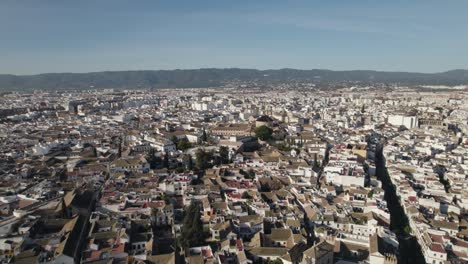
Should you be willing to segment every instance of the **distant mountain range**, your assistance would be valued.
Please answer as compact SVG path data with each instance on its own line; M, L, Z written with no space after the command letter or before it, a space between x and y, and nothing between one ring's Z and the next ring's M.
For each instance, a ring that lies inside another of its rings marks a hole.
M179 88L218 87L229 81L236 80L248 81L257 80L286 81L290 80L317 81L329 82L338 81L383 82L409 84L432 85L453 85L468 84L468 70L454 70L438 73L392 72L363 70L343 71L337 71L317 69L309 70L286 69L270 70L263 70L230 68L226 69L208 68L206 69L174 70L111 71L84 73L50 73L34 75L18 75L0 74L0 91L19 91L35 89L41 89L60 90L65 89L114 88L134 89L139 88L168 88L175 87Z

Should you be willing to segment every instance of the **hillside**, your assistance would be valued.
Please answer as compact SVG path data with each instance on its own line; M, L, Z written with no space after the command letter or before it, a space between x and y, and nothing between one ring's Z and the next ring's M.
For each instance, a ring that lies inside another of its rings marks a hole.
M34 75L10 75L6 74L0 75L0 90L5 91L39 89L51 89L55 90L68 89L86 89L90 87L99 88L123 88L132 89L140 87L147 88L166 88L175 87L181 88L192 87L216 87L232 80L261 80L284 81L290 80L337 81L359 81L364 82L368 81L413 84L451 85L468 84L468 70L455 70L437 73L391 72L360 70L351 71L311 70L284 69L274 70L263 70L231 68L229 69L200 69L182 70L114 71L83 73L50 73Z

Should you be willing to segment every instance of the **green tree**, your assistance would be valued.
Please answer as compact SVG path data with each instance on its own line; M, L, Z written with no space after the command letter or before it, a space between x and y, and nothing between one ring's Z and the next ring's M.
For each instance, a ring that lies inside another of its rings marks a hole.
M170 140L177 146L177 145L179 141L177 137L176 136L172 136Z
M201 148L197 150L196 155L196 167L201 170L204 170L209 167L210 163L210 162L213 158L213 154L214 153L205 151L206 150Z
M207 134L205 130L205 128L203 128L202 134L201 138L202 142L207 142L208 139Z
M229 163L229 151L227 147L223 146L222 145L219 149L219 153L221 158L221 163L224 164Z
M266 263L269 264L283 264L283 261L281 259L277 258L274 260L272 260L268 259Z
M177 144L177 149L184 151L190 148L191 147L191 143L189 142L187 138L182 138L184 139L179 140Z
M277 150L284 151L289 151L292 149L289 147L290 146L283 143L278 144L276 147L279 149Z
M410 226L409 225L405 225L407 226L404 226L404 232L408 233L406 234L411 234L412 231Z
M190 154L186 154L185 156L184 154L184 163L187 170L189 171L193 170L193 163L192 156Z
M255 177L255 171L251 168L247 171L245 171L242 169L239 170L239 173L245 177L243 178L250 179L254 179Z
M313 245L315 241L315 237L313 227L311 227L310 220L306 212L304 212L303 220L306 233L307 244L308 246L312 246Z
M254 179L255 177L255 171L251 168L250 170L249 168L248 175L250 179Z
M248 176L247 171L246 173L243 169L239 169L239 173L245 177L243 178L247 178Z
M255 130L255 136L264 141L270 139L272 135L273 131L272 129L264 125L263 125L259 127L258 126Z
M154 149L151 149L148 154L147 153L146 159L149 164L151 169L153 169L157 168L158 164L158 160L156 156L155 157L155 153Z
M185 216L182 223L181 234L179 238L180 245L184 247L192 247L201 246L205 244L205 234L203 230L203 224L201 220L200 205L197 203L193 203L187 208Z
M196 162L196 167L201 170L204 170L206 165L206 161L205 159L206 153L204 149L198 149L196 153L196 158L195 156Z

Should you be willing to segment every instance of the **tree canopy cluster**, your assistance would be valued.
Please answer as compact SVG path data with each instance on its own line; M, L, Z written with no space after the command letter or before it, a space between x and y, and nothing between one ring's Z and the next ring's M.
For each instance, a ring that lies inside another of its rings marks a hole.
M199 203L193 203L185 210L185 214L181 231L181 234L179 238L179 242L180 246L185 247L195 247L204 245L206 236L203 230L203 224L201 218L200 207Z
M261 126L256 128L254 132L255 132L255 136L261 140L265 141L271 139L273 131L272 129L264 125Z

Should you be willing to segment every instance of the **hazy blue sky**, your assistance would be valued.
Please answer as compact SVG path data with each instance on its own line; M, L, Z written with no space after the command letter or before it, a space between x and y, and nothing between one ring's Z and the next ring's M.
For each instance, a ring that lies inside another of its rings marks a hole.
M460 68L468 69L468 1L462 0L368 0L317 1L269 0L189 0L185 1L131 0L0 0L0 73L25 74L49 72L83 72L109 70L165 69L212 67L239 67L264 69L291 68L309 69L324 68L336 70L353 69L366 69L434 72Z

